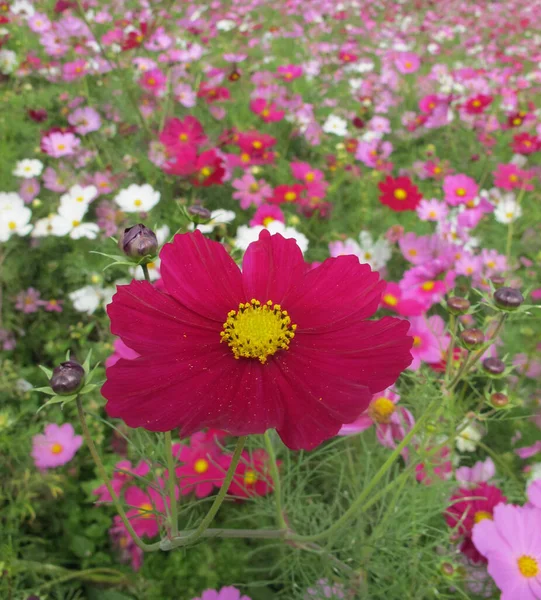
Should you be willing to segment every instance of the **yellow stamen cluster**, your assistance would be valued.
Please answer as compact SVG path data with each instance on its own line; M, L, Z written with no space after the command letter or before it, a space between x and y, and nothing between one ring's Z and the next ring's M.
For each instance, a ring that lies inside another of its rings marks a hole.
M484 520L493 520L493 517L491 513L486 511L477 511L474 515L474 521L476 524Z
M395 411L395 405L389 398L382 396L371 402L368 411L371 418L376 422L382 424L389 424L392 415Z
M539 564L535 557L524 555L519 558L517 562L519 570L522 575L527 578L531 578L535 577L539 574L540 570Z
M273 355L280 350L288 350L291 341L295 335L296 325L292 323L287 311L282 310L281 306L269 300L264 304L253 298L250 302L240 303L238 310L232 310L228 313L226 321L220 334L222 342L226 342L231 349L236 359L245 358L256 358L264 365L268 357Z

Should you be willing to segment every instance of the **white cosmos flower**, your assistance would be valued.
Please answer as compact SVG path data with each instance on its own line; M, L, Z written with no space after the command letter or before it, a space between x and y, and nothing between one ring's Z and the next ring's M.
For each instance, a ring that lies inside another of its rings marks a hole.
M167 225L163 225L163 226L155 230L155 234L157 238L158 242L158 245L161 246L167 241L168 241L170 234L170 229Z
M455 442L457 449L461 452L474 452L477 447L477 442L479 442L483 436L481 431L473 424L468 424L465 428L461 428L460 432L457 436Z
M54 235L53 230L54 232L54 218L59 216L58 215L50 214L49 216L38 220L35 224L31 235L36 238L45 237L50 235ZM66 232L60 235L65 235L68 231L67 229Z
M120 191L114 199L120 208L125 212L136 212L149 211L160 202L160 192L153 189L148 183L141 186L136 184L132 184L127 188Z
M205 234L210 233L219 225L231 223L235 219L236 215L235 211L230 211L222 209L219 209L211 212L211 217L209 222L204 224L200 224L196 226L192 223L190 225L190 229L193 230L194 228L200 231Z
M53 216L50 221L52 228L52 235L61 236L69 234L72 239L79 239L83 237L90 239L95 239L99 231L98 225L94 223L83 223L82 220L88 209L88 204L74 202L61 204L59 208L58 214Z
M96 285L88 285L70 293L69 296L76 311L89 314L93 314L97 308L101 305L105 306L111 302L112 297L116 290L112 287L102 288Z
M14 192L0 192L0 214L4 213L24 207L24 202L18 193Z
M522 207L517 203L512 194L506 194L498 204L494 212L495 219L500 223L504 224L508 224L515 221L517 219L522 215Z
M295 239L299 247L303 253L308 249L309 242L305 235L295 229L295 228L286 226L285 224L277 220L273 220L267 227L260 225L252 227L243 225L238 228L235 244L239 249L246 250L251 243L259 239L259 235L262 230L267 229L271 234L280 233L285 239Z
M359 257L361 262L368 263L373 270L380 270L385 266L391 257L392 252L390 244L383 238L379 238L375 243L372 236L368 231L362 231L359 236L361 253Z
M69 189L67 193L63 194L60 199L60 205L73 204L79 204L88 206L98 195L98 191L96 187L92 185L83 187L79 185L74 185Z
M36 159L22 159L24 160L18 161L13 172L14 176L28 179L39 176L42 172L44 164L40 160Z
M346 136L348 132L347 129L347 121L335 115L329 115L326 120L322 128L324 132L333 134L342 137Z
M0 242L5 242L13 235L25 236L32 230L32 226L29 222L32 214L30 209L22 204L20 205L15 205L8 209L2 210L0 207Z
M0 49L0 73L7 75L11 73L15 70L17 63L17 56L15 52L11 50L5 49Z
M232 20L224 19L225 20L218 21L216 24L216 28L220 31L230 31L236 27L236 22Z
M29 17L35 15L35 9L31 2L24 0L17 0L11 4L10 9L11 13L16 15L20 14Z

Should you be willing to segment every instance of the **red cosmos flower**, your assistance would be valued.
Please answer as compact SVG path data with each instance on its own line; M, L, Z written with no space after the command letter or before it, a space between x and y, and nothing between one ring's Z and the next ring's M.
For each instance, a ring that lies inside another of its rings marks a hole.
M348 153L353 154L355 154L357 150L359 143L357 139L353 138L345 140L345 149Z
M392 210L397 211L415 210L421 199L422 195L416 186L411 182L409 178L404 176L396 178L392 178L391 176L387 176L385 180L378 185L381 192L379 200L383 204L389 206Z
M229 494L238 498L246 498L256 496L264 496L273 491L274 483L269 471L269 457L266 451L262 449L258 449L253 451L251 455L246 451L242 452L241 459L235 471L235 474L228 490ZM224 473L229 467L232 459L232 455L222 457L221 464ZM280 466L280 460L276 463Z
M165 432L179 427L181 438L207 427L220 428L234 435L257 434L274 427L290 449L311 449L337 434L342 424L352 422L367 408L373 394L390 386L411 362L412 338L407 335L409 322L389 317L366 321L376 311L385 285L376 273L352 255L328 259L310 272L295 241L265 231L246 250L241 271L222 245L204 237L199 231L178 235L160 251L163 293L144 280L119 287L108 309L112 332L142 356L132 360L121 359L107 371L107 380L102 389L109 416L123 419L130 426Z
M144 42L148 32L148 24L145 22L141 22L139 30L129 32L126 38L121 45L121 49L124 51L135 48L139 47Z
M256 98L250 102L250 108L253 112L261 117L264 122L275 122L279 121L283 119L286 111L277 110L276 105L262 98Z
M187 146L198 146L205 142L207 138L204 132L203 127L197 118L188 115L183 121L177 118L168 119L163 130L160 134L159 138L160 142L164 145L169 153L174 154L178 151L183 149Z
M228 100L230 99L230 93L227 88L218 86L214 87L210 86L204 82L200 85L199 90L196 97L198 97L206 99L207 103L211 103Z
M355 54L350 52L344 51L340 51L339 56L339 60L343 62L344 63L350 63L354 62L358 60L358 56Z
M494 508L500 503L504 503L508 500L497 487L482 483L473 489L461 489L451 497L445 516L446 521L449 527L457 529L457 533L463 540L460 549L468 558L477 563L486 561L472 543L471 536L474 525L485 519L493 519Z
M479 114L483 113L485 109L493 102L493 97L481 94L475 96L470 98L464 103L463 107L466 113L471 114Z
M269 150L276 144L277 139L269 135L256 132L238 133L236 142L241 152L239 159L242 166L268 164L274 162L274 153Z
M306 190L306 186L299 184L295 184L291 185L282 185L276 186L272 197L267 201L272 204L294 203L300 201L302 192Z
M48 114L47 110L43 109L29 109L28 108L27 113L30 119L31 119L35 122L40 123L46 120L48 116Z
M225 173L224 163L223 160L213 148L198 155L194 146L187 146L177 152L173 159L164 164L163 169L165 173L176 175L185 176L190 176L191 183L196 186L207 187L216 184L222 184Z
M527 113L523 111L515 112L508 115L507 120L507 125L511 128L516 127L520 127L524 121L524 120L527 115Z
M514 136L511 146L514 152L526 155L532 154L541 150L541 140L537 136L533 136L526 132Z
M125 492L125 502L132 507L126 514L138 536L146 535L152 537L159 533L159 527L162 517L165 513L165 504L162 496L155 488L149 488L147 493L135 486L130 486ZM164 481L160 479L158 481L160 488L164 489L165 485ZM175 488L175 495L177 499L179 498L178 488ZM169 497L166 504L170 503Z

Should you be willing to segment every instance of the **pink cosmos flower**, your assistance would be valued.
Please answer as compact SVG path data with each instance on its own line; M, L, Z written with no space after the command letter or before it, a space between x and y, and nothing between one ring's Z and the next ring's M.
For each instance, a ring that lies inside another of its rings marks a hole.
M448 480L452 475L452 463L450 459L451 453L449 447L445 446L444 447L435 451L431 447L427 448L427 452L431 453L430 462L429 464L422 463L417 465L415 469L417 481L426 485L430 485L434 482L432 475L433 475L442 480Z
M520 458L525 459L530 458L536 455L541 452L541 440L535 442L530 446L515 449L515 452Z
M485 483L494 477L496 472L495 465L491 458L489 457L484 461L477 461L472 468L465 466L456 469L455 476L461 487L474 487L480 483Z
M66 423L60 426L56 424L49 424L45 426L44 434L38 434L33 437L33 446L31 454L34 460L35 466L40 469L46 469L61 466L71 461L77 451L81 446L83 441L82 436L74 434L74 429L70 423Z
M446 176L444 180L443 189L445 196L445 201L452 206L456 206L460 204L465 204L473 200L476 196L478 192L478 186L472 178L462 174Z
M135 486L131 486L125 492L125 501L132 508L126 513L137 535L152 537L159 533L159 526L165 513L165 505L163 496L155 488L148 488L147 493ZM165 482L158 478L158 484L161 489L165 489ZM175 490L175 495L178 500L178 486ZM167 496L167 503L169 506L170 500Z
M250 108L255 114L259 115L264 122L276 122L281 120L284 118L285 112L277 109L276 104L273 103L263 98L256 98L250 102Z
M86 59L78 59L78 60L71 62L64 63L62 67L62 74L63 80L69 82L84 77L87 71L87 63Z
M40 292L34 288L30 287L26 291L22 291L17 295L16 300L15 309L20 311L26 314L33 313L37 312L40 306L43 306L44 302L40 298Z
M42 149L49 155L56 158L73 155L80 145L81 141L72 133L53 132L42 139Z
M175 455L183 464L175 469L180 488L180 494L186 495L194 491L197 498L202 498L211 494L215 487L219 487L223 481L225 473L218 461L219 457L216 451L217 447L213 444L203 443L198 434L194 434L191 438L189 445L176 445L173 449Z
M425 304L426 310L430 307L441 300L445 294L453 288L455 284L456 272L452 270L446 270L447 259L436 259L415 267L406 271L399 285L404 292L409 296L415 295L417 300ZM443 272L445 274L443 279L438 279Z
M301 77L303 74L303 70L302 66L296 65L281 65L283 66L278 66L277 71L279 77L285 81L289 82Z
M529 191L534 189L532 185L528 182L535 176L529 171L523 170L521 169L513 163L507 164L499 164L497 170L493 173L494 177L494 185L504 190L523 189Z
M139 83L142 88L158 98L165 90L167 79L165 75L160 69L156 68L144 72L140 78Z
M204 143L207 139L203 127L198 119L190 115L181 120L177 118L172 118L167 121L164 128L159 137L160 141L166 148L170 154L174 154L185 149L188 146L193 147L197 147Z
M63 302L63 300L51 299L50 300L46 302L44 300L44 305L45 311L50 312L56 312L61 313L63 310L62 306Z
M450 341L444 336L445 324L442 318L436 314L428 318L424 317L410 317L409 319L411 326L408 334L413 336L414 342L411 351L413 357L413 361L409 368L411 370L419 370L421 362L430 363L437 363L441 360L442 356Z
M520 353L515 356L513 360L513 364L517 369L518 372L525 375L525 377L532 379L537 380L541 377L541 361L537 360L532 357L528 357L526 354Z
M27 204L31 203L34 198L36 198L39 193L40 189L40 184L38 178L31 178L22 180L19 192L19 194L25 203Z
M274 221L279 221L285 224L285 217L279 206L264 204L258 207L253 217L250 221L250 226L253 227L259 225L266 227Z
M501 600L539 600L541 596L541 537L535 534L541 530L541 511L533 509L511 505L500 504L494 508L493 519L484 519L474 525L472 536L473 542L478 551L488 560L488 571L502 593Z
M230 486L228 490L229 494L238 498L246 498L254 496L263 496L272 492L274 485L272 478L269 471L269 457L265 450L261 449L257 449L250 453L247 451L243 451ZM229 467L232 459L232 455L225 455L219 460L224 474Z
M392 153L393 145L388 141L382 141L378 139L367 142L363 141L359 143L354 157L370 168L379 168L385 164L385 160Z
M193 599L194 600L250 600L249 596L242 595L241 597L241 592L237 589L233 587L224 587L219 590L213 590L209 589L202 592L201 596Z
M193 107L197 102L197 93L193 90L189 84L179 84L173 89L175 100L183 106L187 108Z
M120 338L116 338L113 344L114 349L114 353L106 359L105 363L105 367L108 368L112 366L121 359L125 359L129 360L137 358L139 354L127 346Z
M272 188L264 179L256 180L251 173L246 172L242 177L232 181L232 185L237 191L233 193L233 198L239 200L241 209L246 209L253 205L259 206L274 195Z
M534 507L537 509L541 509L541 479L537 479L530 483L527 489L527 495L529 502L529 506Z
M146 461L140 461L136 467L132 467L131 461L125 460L116 463L111 482L111 485L118 497L121 491L124 486L134 479L133 475L143 477L148 474L150 467ZM95 503L112 502L112 498L106 486L102 485L92 491L93 494L99 496Z
M402 52L395 57L394 62L396 68L400 73L405 74L410 73L414 73L419 70L420 64L420 59L418 55L410 52Z
M292 162L290 166L294 177L302 181L307 185L321 182L324 180L324 176L323 172L319 170L312 167L308 163L298 162Z
M417 301L414 296L407 296L402 290L398 284L394 282L387 282L386 288L382 296L381 303L381 307L388 309L402 316L421 316L425 311L425 305Z
M51 23L48 17L45 13L35 13L29 17L26 21L31 31L35 33L44 33L48 31L51 27Z
M93 108L89 106L82 108L78 108L68 116L68 122L75 127L75 132L82 135L99 130L101 126L101 119L99 113Z
M113 545L120 551L120 561L123 563L129 563L134 571L138 571L141 567L143 563L143 552L136 544L127 530L119 515L114 516L114 523L109 532Z
M416 209L417 214L420 220L425 221L431 221L438 222L444 220L447 216L449 210L445 204L446 203L441 202L436 199L422 199Z

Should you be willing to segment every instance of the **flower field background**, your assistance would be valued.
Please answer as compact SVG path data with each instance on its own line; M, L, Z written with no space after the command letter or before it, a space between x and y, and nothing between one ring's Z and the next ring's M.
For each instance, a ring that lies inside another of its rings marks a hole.
M541 5L528 1L262 1L0 0L0 600L259 600L491 598L505 600L541 600Z

